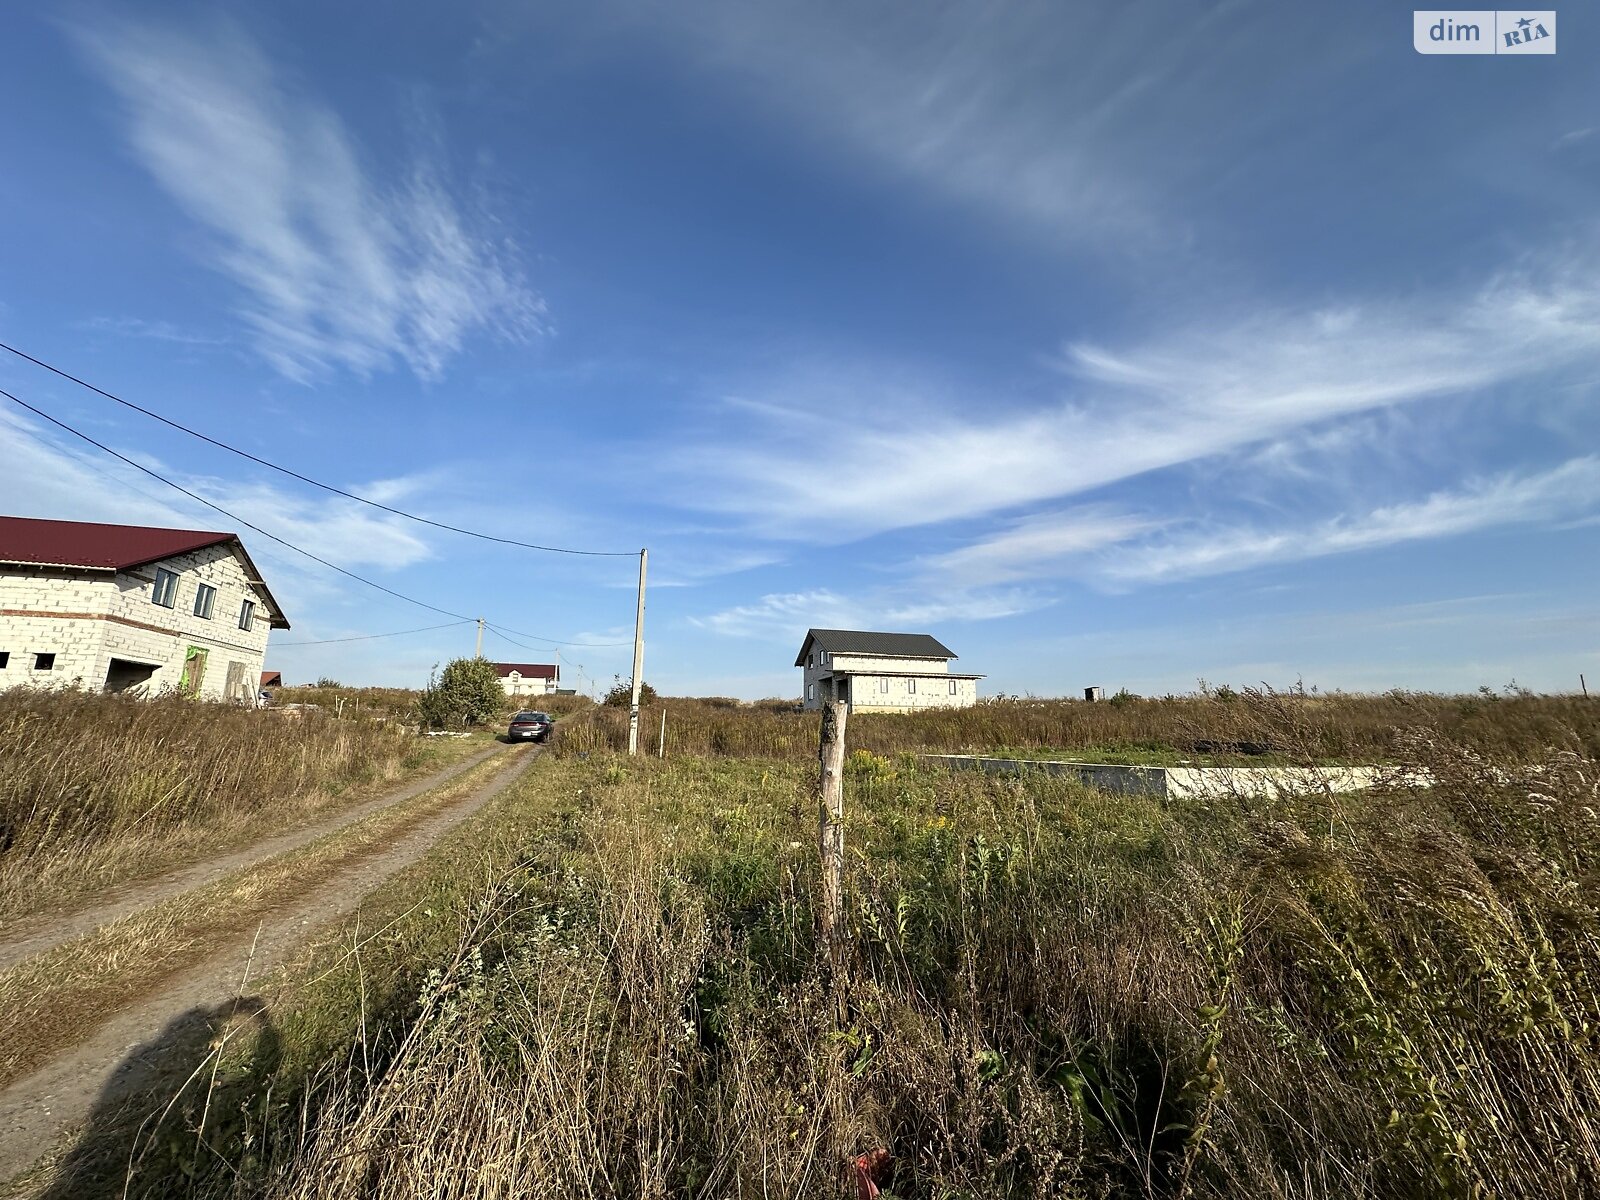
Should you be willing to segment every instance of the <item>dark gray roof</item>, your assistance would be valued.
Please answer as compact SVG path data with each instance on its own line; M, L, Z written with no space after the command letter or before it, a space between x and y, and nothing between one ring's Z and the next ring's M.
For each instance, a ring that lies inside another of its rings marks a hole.
M856 654L922 658L955 659L956 655L930 635L918 634L820 629L810 629L794 664L801 667L812 644L831 654Z

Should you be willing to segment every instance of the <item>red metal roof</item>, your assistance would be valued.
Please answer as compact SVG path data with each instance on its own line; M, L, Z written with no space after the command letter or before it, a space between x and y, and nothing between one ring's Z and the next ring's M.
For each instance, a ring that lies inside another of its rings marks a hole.
M554 679L558 678L557 666L552 664L493 663L498 675L503 678L507 677L515 671L525 678L537 678Z
M231 533L9 517L0 517L0 562L57 566L77 566L115 570L123 570L236 539Z
M289 629L288 623L236 534L231 533L0 516L0 563L24 565L122 571L219 544L232 543L253 581L267 600L271 611L270 626L275 629Z
M281 672L275 671L262 671L260 674L260 681L259 685L261 688L282 686Z

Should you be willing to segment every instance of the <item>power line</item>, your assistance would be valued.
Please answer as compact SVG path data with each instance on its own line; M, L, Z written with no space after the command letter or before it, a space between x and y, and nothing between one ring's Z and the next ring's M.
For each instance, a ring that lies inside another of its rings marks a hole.
M486 621L486 627L492 630L504 640L516 645L523 645L507 635L513 633L532 640L560 646L567 646L597 648L611 648L631 645L632 642L596 643L556 640L526 633L506 627L498 627ZM533 649L533 647L521 646L525 649Z
M85 441L129 466L173 488L188 497L265 537L338 573L417 606L464 621L475 619L421 601L368 579L328 561L267 531L98 441L10 393L0 388L1 395L39 417Z
M477 619L427 603L354 573L257 526L234 513L109 447L77 429L1 388L0 395L51 424L67 432L127 465L181 493L191 499L270 540L342 575L411 604L454 618L450 625L469 623Z
M636 552L617 552L586 550L535 544L451 525L396 508L327 484L207 435L114 394L1 341L1 349L112 401L211 445L325 491L422 524L479 539L539 551L582 556L617 557L636 557Z
M463 620L410 630L359 636L288 643L280 642L274 644L273 649L306 646L314 646L385 638L458 627L463 624L470 624L471 621Z

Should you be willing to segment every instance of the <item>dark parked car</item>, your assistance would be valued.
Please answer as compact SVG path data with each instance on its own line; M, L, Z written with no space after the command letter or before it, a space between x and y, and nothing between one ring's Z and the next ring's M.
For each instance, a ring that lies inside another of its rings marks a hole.
M511 720L508 732L508 741L528 740L542 742L546 741L553 725L552 718L546 713L534 711L525 711L516 713Z

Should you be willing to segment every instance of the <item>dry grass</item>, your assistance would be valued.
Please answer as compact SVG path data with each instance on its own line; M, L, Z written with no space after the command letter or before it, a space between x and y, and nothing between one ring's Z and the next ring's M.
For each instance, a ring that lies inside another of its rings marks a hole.
M417 706L421 693L411 689L336 686L322 687L308 685L275 689L274 704L280 707L291 704L313 704L324 713L363 718L379 718L413 726L418 720ZM520 708L532 708L560 716L592 707L594 702L587 696L561 696L553 695L506 697L504 712L507 716Z
M473 857L462 852L411 887L410 917L308 985L254 1059L229 1060L210 1107L182 1138L150 1137L129 1194L160 1194L182 1175L200 1195L286 1197L822 1197L855 1194L847 1166L857 1155L886 1151L880 1181L901 1197L1582 1197L1600 1194L1600 778L1592 761L1526 747L1490 760L1424 726L1393 741L1398 758L1435 780L1425 792L1398 785L1362 795L1198 803L1104 796L1060 780L944 774L863 752L849 769L851 967L841 996L821 976L813 932L814 820L807 765L772 761L565 759L497 811ZM1564 736L1586 744L1592 719Z
M1317 761L1393 761L1401 749L1396 738L1405 731L1425 730L1502 760L1521 761L1554 748L1600 757L1594 703L1575 696L1539 696L1518 692L1461 696L1395 692L1376 696L1299 694L1251 688L1237 694L1226 689L1199 695L1091 703L1074 700L994 699L969 708L900 714L851 714L851 746L884 755L1038 750L1093 751L1130 756L1200 752L1205 746L1247 746ZM781 700L742 705L733 701L670 699L641 713L641 744L648 753L657 752L662 708L667 711L667 754L786 758L814 756L820 717ZM573 753L626 750L627 709L597 707L559 727L553 745Z
M409 802L389 807L300 848L261 862L124 918L0 972L0 1088L27 1074L61 1049L84 1040L88 1032L120 1008L233 941L278 906L325 885L361 859L383 849L422 822L480 788L516 757L496 756Z
M305 685L273 689L273 705L279 707L294 704L311 704L328 714L377 717L405 724L416 724L416 704L420 693L412 689L369 687L324 686Z
M296 716L169 698L147 701L79 692L17 689L0 693L0 919L39 910L231 845L268 827L278 831L341 802L353 801L405 772L445 763L464 749L423 742L381 722L333 719L328 713Z

